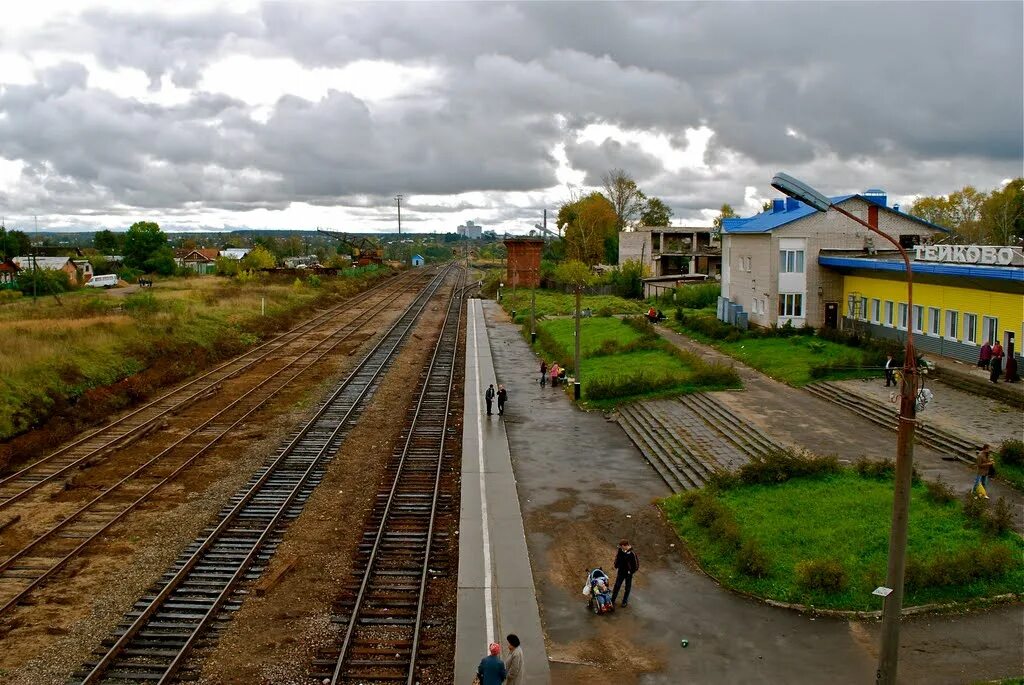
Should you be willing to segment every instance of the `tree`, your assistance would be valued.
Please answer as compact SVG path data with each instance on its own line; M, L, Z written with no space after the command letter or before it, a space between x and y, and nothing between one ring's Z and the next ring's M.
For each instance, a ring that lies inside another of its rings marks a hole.
M143 263L143 270L149 273L156 273L162 275L173 275L177 267L173 251L168 245L157 250L147 259Z
M5 258L12 258L16 256L25 256L29 254L31 250L31 242L27 234L21 231L15 230L9 230L0 226L0 254Z
M980 222L981 208L987 197L986 193L979 192L972 186L965 187L946 196L927 196L919 198L912 204L910 213L929 222L948 228L953 232L952 239L956 242L982 242L983 238Z
M165 257L166 253L158 255L160 251L166 249L170 254L173 263L173 253L168 247L166 235L155 222L136 222L126 232L124 242L125 265L137 269L149 271L153 270L146 267L146 262L153 258Z
M605 196L597 191L574 202L565 204L559 209L558 220L559 225L567 225L564 237L567 256L588 265L596 264L607 258L608 238L617 238L617 218L613 206ZM617 247L613 261L617 261Z
M1024 178L1017 178L1010 181L1001 189L992 191L982 205L980 211L980 221L988 242L999 245L1012 245L1024 236Z
M656 197L647 198L640 220L641 224L647 226L668 226L673 212L662 200Z
M731 206L726 203L721 206L719 216L714 219L713 224L713 230L712 234L715 239L720 239L720 237L722 230L724 219L737 217L737 215Z
M617 219L616 224L616 231L622 231L641 215L644 210L646 197L640 190L634 180L623 169L613 169L601 176L606 198L611 204Z
M573 369L575 378L574 391L574 396L577 401L580 397L580 337L581 296L583 289L593 281L593 275L589 267L581 261L573 259L559 265L556 269L556 279L571 287L575 295L575 344Z
M120 255L124 246L124 236L109 230L102 230L95 233L93 239L93 246L100 255Z
M272 253L265 247L258 245L243 257L239 266L244 270L257 270L276 267L276 259Z

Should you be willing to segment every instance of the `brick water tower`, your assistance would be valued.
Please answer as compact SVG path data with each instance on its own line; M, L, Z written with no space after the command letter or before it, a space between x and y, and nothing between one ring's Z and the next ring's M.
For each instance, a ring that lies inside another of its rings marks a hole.
M507 238L504 242L507 249L507 272L505 280L506 287L524 287L529 288L538 287L540 283L540 268L541 256L545 240L538 238L525 238Z

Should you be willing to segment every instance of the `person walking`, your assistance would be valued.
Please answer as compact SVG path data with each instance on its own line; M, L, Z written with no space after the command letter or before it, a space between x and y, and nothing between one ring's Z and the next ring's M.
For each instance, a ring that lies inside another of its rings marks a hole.
M971 491L975 493L980 497L988 499L989 497L984 487L988 484L988 478L992 471L994 466L994 460L991 456L991 448L988 444L984 444L978 452L976 462L977 474ZM981 488L979 491L979 484Z
M482 685L501 685L506 679L506 670L504 662L500 659L500 652L501 646L497 643L490 643L488 649L489 654L482 659L478 667L476 680Z
M492 404L495 394L495 392L493 384L490 384L488 388L485 392L485 396L486 410L487 415L492 415Z
M631 588L632 578L639 568L639 560L631 545L627 539L622 539L619 544L614 563L616 571L616 577L612 594L612 604L614 605L621 586L625 581L625 589L621 606L627 607Z
M525 685L526 681L525 668L525 662L520 640L516 634L510 634L506 637L509 652L508 657L504 663L506 671L506 685Z
M886 387L894 386L897 385L894 372L895 372L896 364L892 354L888 354L885 366L885 373Z
M988 370L990 361L992 356L992 349L991 344L986 340L979 351L978 367Z
M997 340L991 349L990 372L990 382L997 383L1002 371L1002 363L1004 355L1003 349L1000 343Z
M557 362L553 362L549 370L551 383L551 387L556 387L558 381L559 373L559 366Z
M503 416L504 408L505 404L507 400L507 392L503 385L499 384L499 388L497 392L498 414Z
M547 365L545 360L542 360L540 367L540 383L541 387L545 386L547 378Z

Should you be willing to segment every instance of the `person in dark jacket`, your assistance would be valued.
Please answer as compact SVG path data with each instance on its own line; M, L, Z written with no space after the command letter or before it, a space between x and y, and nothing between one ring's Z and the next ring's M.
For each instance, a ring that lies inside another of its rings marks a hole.
M631 545L627 539L621 539L613 565L616 570L616 577L612 594L612 604L614 605L621 586L625 581L625 590L621 606L627 607L631 588L632 578L639 568L639 560Z
M986 340L980 349L979 354L978 367L988 370L992 354L991 344Z
M1002 364L1004 356L1004 352L1000 343L997 340L991 349L990 370L990 382L997 383L1002 371Z
M505 404L507 400L507 392L503 385L499 385L497 393L498 411L499 415L503 415L504 409Z
M892 355L888 354L885 366L885 373L886 387L894 386L896 385L895 376L896 363Z
M505 665L500 656L501 646L497 643L491 643L488 648L489 654L482 659L478 667L477 676L482 685L500 685L506 680L506 670Z
M543 388L546 384L548 367L546 361L542 359L540 367L540 384Z
M488 388L485 392L485 396L486 410L487 415L492 415L492 404L495 394L495 392L493 384L490 384Z

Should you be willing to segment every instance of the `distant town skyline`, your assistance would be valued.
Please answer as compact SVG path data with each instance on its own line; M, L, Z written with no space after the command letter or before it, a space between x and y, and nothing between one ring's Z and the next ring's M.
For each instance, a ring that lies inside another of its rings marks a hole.
M570 197L599 188L601 174L616 167L628 171L647 195L661 198L674 211L673 224L708 225L725 202L747 216L776 194L768 185L775 171L786 170L834 196L879 187L906 209L920 195L945 194L969 184L990 191L1024 170L1024 5L1018 2L820 3L467 3L155 2L65 0L6 7L0 34L0 213L9 227L30 230L36 214L42 231L125 229L136 220L154 220L171 232L243 229L397 231L396 194L402 194L402 232L453 232L468 219L499 233L525 233Z

